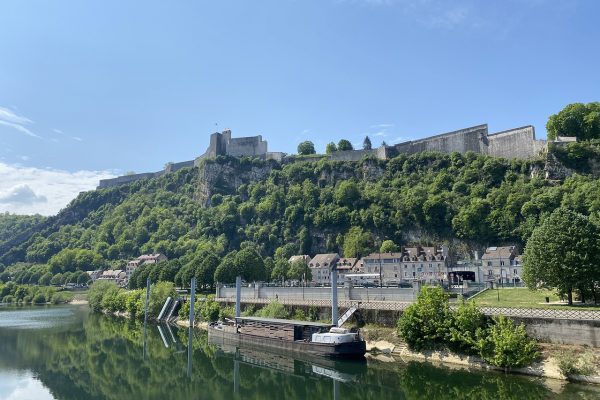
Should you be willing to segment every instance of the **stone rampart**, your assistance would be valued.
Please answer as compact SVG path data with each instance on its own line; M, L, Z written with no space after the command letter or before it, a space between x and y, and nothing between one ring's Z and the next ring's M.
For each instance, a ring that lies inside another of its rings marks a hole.
M524 159L528 159L536 157L542 149L546 147L546 140L535 140L535 131L533 126L526 126L492 134L487 136L486 141L487 146L484 154L496 157L500 157L509 159L513 158Z
M397 153L412 154L425 151L434 151L446 153L456 152L463 153L470 151L481 153L483 152L483 141L488 132L488 126L485 124L437 135L422 139L400 143L394 146Z

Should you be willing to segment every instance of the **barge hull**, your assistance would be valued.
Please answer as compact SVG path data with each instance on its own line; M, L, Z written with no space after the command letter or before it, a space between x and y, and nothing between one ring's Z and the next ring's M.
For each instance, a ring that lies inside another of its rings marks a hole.
M366 344L363 340L338 344L331 344L297 341L293 341L240 334L236 332L229 332L212 327L208 327L208 334L214 339L218 338L229 343L234 343L245 344L267 348L274 348L288 351L296 353L336 358L363 358L366 351Z

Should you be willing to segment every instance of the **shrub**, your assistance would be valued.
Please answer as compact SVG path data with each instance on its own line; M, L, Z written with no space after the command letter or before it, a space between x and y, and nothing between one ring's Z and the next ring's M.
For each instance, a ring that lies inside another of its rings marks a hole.
M25 295L21 300L22 303L25 304L31 304L33 301L33 296L29 295Z
M66 303L70 302L73 298L73 294L68 292L56 292L51 296L50 301L51 303L56 304Z
M92 310L97 312L102 310L103 308L102 304L104 295L108 290L116 286L114 283L106 281L95 281L90 287L88 294L88 299L89 305Z
M110 312L114 312L119 310L118 297L120 290L117 286L113 284L109 287L107 289L104 293L102 298L101 307L102 310Z
M219 303L215 302L210 296L206 301L205 300L200 308L200 315L201 319L207 322L214 322L218 320L220 315L220 311L221 311Z
M46 302L46 298L44 294L42 293L37 293L33 298L33 303L36 304L45 304Z
M463 302L459 306L452 314L451 325L449 329L449 341L452 348L459 351L467 353L472 353L477 351L477 338L476 336L477 330L485 327L485 318L478 309L474 302Z
M398 321L397 326L399 335L403 338L409 347L414 350L431 349L438 347L446 341L449 335L449 330L451 322L451 314L449 308L448 298L441 287L424 287L417 296L417 301L409 306L404 312Z
M127 292L127 297L125 303L125 308L132 318L142 317L144 313L145 289L139 289L137 290L131 290Z
M235 317L235 307L233 306L225 306L227 307L220 308L219 311L219 319L224 320L225 318L229 318L231 319ZM218 303L214 302L216 303L218 307Z
M277 318L284 319L289 317L289 313L281 303L276 300L274 300L266 306L259 311L258 314L260 317L271 318Z
M493 365L504 368L522 367L530 364L537 358L538 354L537 344L535 340L529 337L526 332L523 324L517 325L510 319L503 316L493 317L493 324L486 330L480 328L477 332L477 346L483 359Z
M158 282L151 286L149 303L148 308L148 318L157 318L165 302L168 297L176 298L176 293L174 284L171 282Z
M563 350L556 355L556 358L558 366L563 375L567 377L571 375L593 375L595 372L595 361L592 353L587 352L582 355L578 354L574 351L570 350Z

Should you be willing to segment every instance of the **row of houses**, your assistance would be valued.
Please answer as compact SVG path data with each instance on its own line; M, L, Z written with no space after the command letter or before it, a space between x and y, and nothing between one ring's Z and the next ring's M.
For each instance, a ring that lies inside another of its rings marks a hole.
M125 270L120 269L114 270L110 269L104 271L100 270L92 271L88 271L91 281L102 280L114 282L119 286L126 287L131 276L136 269L142 265L155 264L162 261L166 261L169 259L164 255L159 253L157 254L150 254L142 255L128 262L126 266Z
M398 285L417 281L423 283L441 283L460 284L466 281L481 283L488 282L507 283L517 283L521 282L522 266L521 259L515 246L493 247L488 247L480 259L476 252L474 259L452 263L449 254L449 249L445 246L415 246L404 248L399 252L379 253L373 253L360 259L340 257L338 253L318 254L312 258L307 255L292 256L288 262L304 261L311 270L312 274L312 283L320 285L327 285L331 283L331 270L334 265L338 272L338 281L351 281L355 284L371 284Z

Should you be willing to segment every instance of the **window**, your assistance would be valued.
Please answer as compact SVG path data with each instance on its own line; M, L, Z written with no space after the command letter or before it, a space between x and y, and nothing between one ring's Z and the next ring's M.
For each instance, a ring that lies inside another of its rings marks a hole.
M408 265L405 264L404 267L405 269L408 268Z
M505 265L504 261L500 261L500 265L503 266Z
M492 266L492 262L490 261L488 261L487 264L487 266Z
M517 273L517 269L514 269L513 272L516 276L518 272Z
M493 271L492 270L488 270L488 276L493 276Z
M429 266L430 270L432 268L432 264L430 262Z
M394 271L397 271L397 267L396 264L394 267Z
M405 278L406 276L407 278L408 274L405 270L404 275Z

